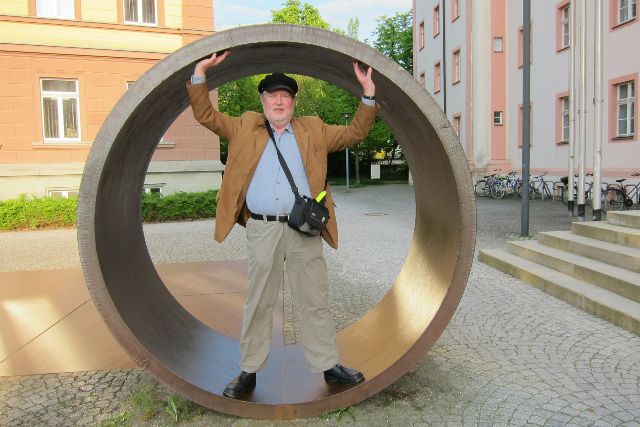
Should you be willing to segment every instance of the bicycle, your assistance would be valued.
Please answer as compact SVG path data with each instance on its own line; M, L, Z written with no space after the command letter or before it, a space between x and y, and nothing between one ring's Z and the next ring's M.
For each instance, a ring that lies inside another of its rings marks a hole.
M561 189L561 199L564 205L568 205L568 193L567 189L568 185L568 176L563 176L560 180L564 185ZM592 189L593 183L585 181L585 185L584 189L585 195L585 204L588 204L592 197ZM573 201L577 203L578 197L578 185L577 180L574 180L573 197ZM593 174L589 173L585 175L588 177L593 177ZM577 174L573 176L576 178L579 176ZM606 190L606 183L605 186L603 191Z
M545 197L549 198L553 198L552 189L554 188L554 184L552 181L548 181L544 180L544 176L549 172L545 172L540 175L531 177L530 184L530 198L533 200L539 195L543 201Z
M474 187L475 194L480 197L490 197L490 189L496 181L500 169L495 169L493 174L484 176L484 179L477 181Z
M640 205L640 183L622 185L626 179L622 179L617 179L615 184L609 185L602 195L601 201L603 210L625 210L633 208L635 197L635 204ZM640 172L630 175L635 177L640 176Z
M512 171L505 176L499 176L496 182L491 186L490 191L491 196L496 199L501 199L507 194L513 194L517 196L520 194L521 180L516 176L516 172Z

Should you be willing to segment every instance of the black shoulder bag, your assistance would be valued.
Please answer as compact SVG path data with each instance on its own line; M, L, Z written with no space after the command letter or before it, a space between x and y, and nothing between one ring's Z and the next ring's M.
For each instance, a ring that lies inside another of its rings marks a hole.
M265 124L271 140L272 140L276 149L279 161L294 193L294 205L289 215L288 224L290 227L299 231L308 236L319 236L329 220L329 209L324 205L325 201L324 197L320 203L316 199L301 195L299 193L289 169L276 143L273 131L268 121L265 121Z

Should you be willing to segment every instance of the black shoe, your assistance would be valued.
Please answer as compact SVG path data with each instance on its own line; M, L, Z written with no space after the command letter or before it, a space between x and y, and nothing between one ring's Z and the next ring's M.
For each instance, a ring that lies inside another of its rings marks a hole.
M226 386L223 395L230 398L237 399L243 397L247 394L255 389L256 383L256 373L248 373L241 370L241 373L231 382Z
M354 384L364 380L364 377L362 373L356 370L345 367L337 363L334 367L328 370L324 371L324 377L326 382L331 383Z

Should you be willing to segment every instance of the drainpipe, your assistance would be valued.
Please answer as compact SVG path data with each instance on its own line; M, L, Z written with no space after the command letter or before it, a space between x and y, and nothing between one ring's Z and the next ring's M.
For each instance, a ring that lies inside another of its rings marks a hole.
M522 138L523 142L522 151L522 187L521 198L522 202L521 213L521 237L529 237L529 198L530 166L530 56L530 49L531 45L530 41L531 17L531 0L524 0L523 7L523 123L522 130L523 134Z
M575 202L573 189L574 185L575 156L577 131L576 124L576 113L577 97L575 73L576 41L576 36L577 2L575 1L570 4L570 31L569 70L569 135L568 158L568 181L566 190L567 194L569 217L575 216Z
M587 5L585 0L581 0L580 21L580 62L579 66L580 70L580 97L579 116L580 122L579 143L578 182L578 219L581 223L585 221L585 167L586 145L586 9Z
M603 63L602 40L603 34L602 9L603 7L602 0L596 0L595 21L595 47L594 70L594 161L592 195L593 193L593 221L600 221L602 212L601 207L601 187L602 131L602 109L604 101L603 96L603 86L602 79Z
M446 117L447 113L447 87L446 80L447 82L446 63L446 30L445 21L446 23L445 14L445 6L446 0L441 1L442 11L441 15L442 21L442 59L443 93L443 111Z

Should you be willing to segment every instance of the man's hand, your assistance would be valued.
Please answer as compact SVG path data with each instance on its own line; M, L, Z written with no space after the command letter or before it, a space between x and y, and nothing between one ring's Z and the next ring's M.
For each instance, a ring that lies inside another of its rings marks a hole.
M202 60L197 63L195 67L194 76L201 77L205 77L207 71L211 68L215 67L225 60L225 59L231 51L227 50L220 55L217 55L217 53L213 53L210 57Z
M371 97L375 96L375 85L372 80L372 68L368 67L366 70L361 68L361 64L357 60L353 60L354 72L358 81L363 89L364 95Z

